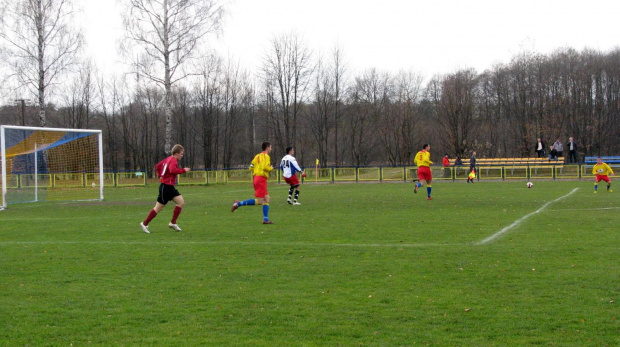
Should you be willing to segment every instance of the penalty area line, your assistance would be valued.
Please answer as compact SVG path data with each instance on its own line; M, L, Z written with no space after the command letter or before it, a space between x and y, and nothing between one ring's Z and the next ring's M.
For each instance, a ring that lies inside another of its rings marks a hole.
M563 199L568 197L580 189L575 187L571 192L552 201L546 203L541 207L537 210L530 213L518 219L511 224L507 226L490 236L476 243L476 245L484 245L490 243L494 241L512 229L518 227L521 223L529 218L534 215L539 213L543 211L550 205Z

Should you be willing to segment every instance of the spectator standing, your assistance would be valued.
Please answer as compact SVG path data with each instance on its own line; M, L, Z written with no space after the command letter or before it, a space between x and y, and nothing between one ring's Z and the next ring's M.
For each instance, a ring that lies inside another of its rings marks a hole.
M442 161L443 167L450 167L450 164L449 155L446 153L444 156Z
M446 153L443 158L442 161L442 162L444 169L444 176L445 178L450 177L450 164L449 155Z
M545 155L545 145L541 138L538 138L535 147L535 152L536 152L538 157L544 157Z
M569 140L567 144L568 154L568 158L567 162L570 163L576 163L578 162L577 155L577 145L573 138L574 137L569 137Z

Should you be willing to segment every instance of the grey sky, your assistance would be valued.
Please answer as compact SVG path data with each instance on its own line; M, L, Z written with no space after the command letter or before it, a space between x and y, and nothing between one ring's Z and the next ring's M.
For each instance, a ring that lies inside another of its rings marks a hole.
M300 35L313 52L326 54L337 44L342 48L347 62L352 70L359 71L372 67L387 71L411 70L423 73L427 77L436 73L446 73L470 66L481 71L498 62L507 63L513 55L525 49L533 50L546 54L557 48L569 46L581 51L585 47L608 51L620 45L620 23L616 18L620 8L620 1L528 0L423 0L232 0L221 38L210 38L210 44L224 56L230 56L251 71L255 70L274 36L294 31ZM120 6L117 0L86 0L81 15L89 46L88 51L103 71L115 71L123 68L113 62L120 60L116 52L116 41L121 33Z

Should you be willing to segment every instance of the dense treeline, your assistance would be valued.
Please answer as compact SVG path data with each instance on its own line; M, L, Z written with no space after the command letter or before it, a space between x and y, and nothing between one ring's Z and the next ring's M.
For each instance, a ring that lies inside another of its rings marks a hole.
M296 145L298 160L304 165L313 165L317 157L322 165L411 164L413 155L425 143L431 143L434 160L438 162L443 154L466 156L475 149L480 157L533 156L536 137L542 137L549 147L557 138L565 143L570 135L579 143L579 155L616 155L620 153L620 49L605 53L593 50L560 49L549 55L521 53L506 64L499 64L481 73L468 69L433 77L427 82L418 74L407 72L392 74L370 69L354 75L348 71L337 48L329 58L315 59L294 36L283 36L274 40L261 71L253 74L217 56L203 57L200 75L187 79L183 85L174 88L172 100L172 142L183 144L186 149L184 164L194 168L221 168L245 166L259 150L261 141L271 141L274 145L273 162L280 159L286 146ZM47 127L103 129L104 135L104 157L106 168L112 170L151 169L165 154L164 92L138 79L99 76L90 65L84 65L55 104L46 106ZM9 105L0 109L0 124L37 126L38 108Z

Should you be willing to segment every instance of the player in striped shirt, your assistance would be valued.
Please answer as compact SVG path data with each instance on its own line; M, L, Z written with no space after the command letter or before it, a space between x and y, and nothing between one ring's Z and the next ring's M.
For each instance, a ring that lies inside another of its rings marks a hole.
M418 176L419 182L415 184L414 189L414 193L417 193L418 189L424 184L428 185L427 186L427 200L432 200L431 193L432 188L431 186L432 178L432 174L430 168L432 162L430 159L430 150L431 146L428 144L424 144L423 149L416 154L414 158L414 162L418 167Z
M182 159L184 155L184 148L179 144L175 144L171 151L171 155L158 163L155 168L160 181L159 191L155 207L149 213L144 221L139 224L145 233L150 233L148 226L149 222L156 217L158 213L162 211L165 206L169 201L173 201L176 205L173 211L172 219L168 226L175 231L182 231L177 223L177 219L185 203L182 196L175 187L177 175L184 173L189 172L190 168L182 168L178 167L178 161Z
M273 224L273 222L268 218L270 198L267 189L267 181L269 177L269 173L274 169L271 165L269 154L273 148L269 142L263 142L262 147L262 152L256 155L252 161L250 166L253 176L253 183L255 191L255 199L250 199L242 201L235 201L230 212L233 212L241 206L263 205L263 224Z
M597 157L597 164L595 164L591 172L596 175L594 187L594 193L597 193L598 185L599 181L603 181L607 182L607 191L612 193L611 186L611 181L608 175L614 175L613 170L609 166L609 165L603 162L601 157Z

